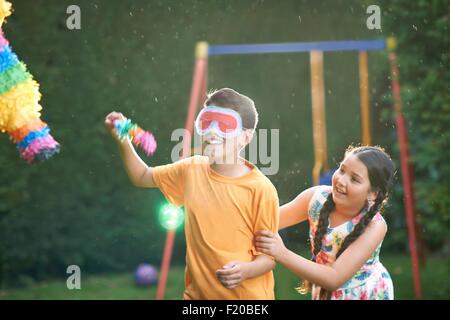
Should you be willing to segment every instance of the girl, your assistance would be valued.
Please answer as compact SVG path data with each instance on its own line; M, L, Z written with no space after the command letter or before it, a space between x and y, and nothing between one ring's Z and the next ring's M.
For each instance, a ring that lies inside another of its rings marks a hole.
M279 235L266 230L258 231L255 243L257 250L272 256L281 264L305 280L303 287L298 289L300 293L307 293L312 287L312 298L341 300L350 299L393 299L393 285L389 274L379 260L380 248L388 227L380 214L387 199L388 191L392 184L394 172L394 164L388 155L380 147L349 147L339 168L332 176L332 186L318 186L305 190L292 201L280 208L280 230L309 219L312 254L312 262L287 249Z

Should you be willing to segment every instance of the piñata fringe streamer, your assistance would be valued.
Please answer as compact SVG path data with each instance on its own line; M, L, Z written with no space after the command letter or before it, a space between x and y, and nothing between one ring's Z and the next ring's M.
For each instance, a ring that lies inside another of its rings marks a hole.
M42 161L48 159L56 153L59 152L60 146L50 134L50 129L45 122L40 119L42 106L39 103L41 96L38 83L34 81L32 75L28 72L25 64L19 60L17 56L12 50L8 42L4 36L2 25L5 20L11 13L11 4L5 0L0 0L0 131L3 133L7 132L10 138L16 145L22 158L31 163L37 160Z
M123 140L127 138L131 140L133 144L140 148L145 152L147 156L151 156L155 151L157 147L156 141L152 133L145 131L132 122L128 119L124 120L115 120L114 125L119 139Z

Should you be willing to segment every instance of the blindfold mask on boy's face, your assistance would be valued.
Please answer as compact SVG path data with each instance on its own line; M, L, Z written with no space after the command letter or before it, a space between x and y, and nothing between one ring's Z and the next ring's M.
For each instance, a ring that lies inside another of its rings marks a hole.
M196 130L199 135L205 135L211 132L213 132L220 137L226 139L233 138L239 135L243 130L241 117L238 112L231 109L214 106L208 106L201 110L195 122L195 126Z

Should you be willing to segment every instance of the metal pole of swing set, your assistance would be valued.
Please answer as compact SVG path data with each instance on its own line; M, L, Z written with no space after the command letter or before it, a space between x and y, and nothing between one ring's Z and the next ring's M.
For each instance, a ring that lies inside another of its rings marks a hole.
M193 128L196 111L202 97L203 98L206 92L206 76L208 52L208 44L205 42L199 42L196 47L196 59L191 90L191 93L183 140L182 159L190 155L191 138L193 134ZM165 290L167 282L167 278L169 270L175 236L175 230L168 230L167 233L163 256L159 281L156 295L156 299L160 300L164 299Z
M395 51L396 47L396 38L388 38L387 41L388 54L390 65L392 94L394 101L394 108L396 116L396 126L400 152L401 171L404 193L404 203L406 214L409 244L411 258L415 295L417 299L421 299L422 295L420 274L418 254L416 229L413 183L410 173L410 169L408 143L408 138L404 116L401 110L401 100L399 78L399 71L397 65L397 59Z
M368 56L367 51L359 51L359 65L360 87L360 95L361 117L361 129L362 145L371 145L370 120L370 114L369 91L368 68Z
M327 154L326 130L325 107L324 80L323 75L323 51L318 51L314 50L310 52L311 82L312 110L313 120L313 133L314 151L315 163L313 169L313 185L319 185L321 171L328 171Z

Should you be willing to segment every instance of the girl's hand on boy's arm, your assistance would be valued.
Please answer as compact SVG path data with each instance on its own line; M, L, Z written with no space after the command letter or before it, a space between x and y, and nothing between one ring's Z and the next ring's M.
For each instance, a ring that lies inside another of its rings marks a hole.
M365 230L342 254L333 264L329 265L320 264L304 258L285 248L279 236L267 231L261 231L257 233L256 242L255 247L260 251L274 256L278 262L296 274L300 277L328 290L334 291L341 287L347 281L358 272L364 264L370 257L383 240L386 233L387 228L384 221L372 221Z
M273 233L267 230L259 230L256 234L255 242L255 246L258 251L274 257L274 259L278 261L288 250L285 246L281 238L278 233Z

